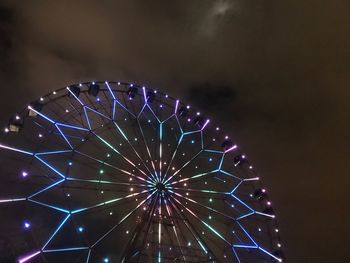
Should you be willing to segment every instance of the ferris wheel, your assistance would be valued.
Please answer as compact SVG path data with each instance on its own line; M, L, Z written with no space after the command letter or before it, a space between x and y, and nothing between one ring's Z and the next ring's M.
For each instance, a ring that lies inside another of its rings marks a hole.
M0 139L0 261L25 263L34 262L159 262L234 262L241 263L280 262L284 261L276 218L267 190L263 187L254 168L231 137L211 120L190 106L156 90L128 83L106 81L75 84L48 94L33 102L24 110L13 116Z

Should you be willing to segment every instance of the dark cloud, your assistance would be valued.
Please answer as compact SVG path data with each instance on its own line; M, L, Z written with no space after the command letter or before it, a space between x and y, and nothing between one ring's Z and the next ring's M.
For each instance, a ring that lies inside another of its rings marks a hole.
M345 262L349 255L346 237L350 234L348 225L350 204L347 197L349 181L348 175L349 141L349 99L350 67L349 2L338 0L329 2L321 1L179 1L174 2L152 1L38 1L4 1L0 6L0 48L1 88L3 100L0 117L6 124L7 117L30 101L43 94L71 83L95 79L122 80L136 82L164 90L197 105L229 129L259 169L272 195L285 241L286 253L291 262Z

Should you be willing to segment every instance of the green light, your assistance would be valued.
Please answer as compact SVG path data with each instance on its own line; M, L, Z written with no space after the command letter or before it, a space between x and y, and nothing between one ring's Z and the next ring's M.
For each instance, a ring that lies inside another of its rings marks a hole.
M105 173L103 172L105 171L101 169L99 172L101 174Z

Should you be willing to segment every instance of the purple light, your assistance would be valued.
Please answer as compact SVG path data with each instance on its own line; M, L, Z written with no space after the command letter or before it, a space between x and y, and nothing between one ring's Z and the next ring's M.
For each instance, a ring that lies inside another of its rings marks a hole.
M28 173L26 171L22 171L22 177L24 177L24 178L28 176Z

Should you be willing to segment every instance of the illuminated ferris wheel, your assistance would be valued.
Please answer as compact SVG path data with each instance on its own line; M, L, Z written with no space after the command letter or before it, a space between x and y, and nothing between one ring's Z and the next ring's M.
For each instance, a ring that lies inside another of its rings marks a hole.
M256 171L230 136L223 131L199 111L158 91L128 83L108 81L77 84L53 92L32 103L24 110L11 118L0 140L0 261L25 263L34 262L159 262L235 262L240 263L283 262L281 245L274 212L267 192L262 186Z

